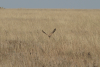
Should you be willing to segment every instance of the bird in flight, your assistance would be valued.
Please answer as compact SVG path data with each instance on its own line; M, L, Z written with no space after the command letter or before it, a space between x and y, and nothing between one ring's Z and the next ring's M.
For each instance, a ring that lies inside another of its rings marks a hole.
M52 34L56 31L56 27L49 35L42 30L43 33L45 34L50 38Z

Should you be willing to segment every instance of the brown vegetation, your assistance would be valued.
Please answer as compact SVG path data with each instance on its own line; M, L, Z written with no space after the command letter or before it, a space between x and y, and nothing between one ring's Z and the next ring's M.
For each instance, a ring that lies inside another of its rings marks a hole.
M0 9L4 9L6 8L0 7Z
M100 10L86 10L76 9L78 10L72 9L28 9L8 9L2 10L1 8L0 13L0 67L100 67ZM50 33L55 27L57 30L52 36L50 39L42 33L42 29L46 31L46 33Z

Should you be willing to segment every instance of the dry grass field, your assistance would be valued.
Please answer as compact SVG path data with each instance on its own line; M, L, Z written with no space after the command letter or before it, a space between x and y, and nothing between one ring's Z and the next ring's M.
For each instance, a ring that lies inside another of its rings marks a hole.
M100 67L100 10L98 9L93 10L87 9L0 9L0 67ZM41 31L43 30L48 34L54 30L56 27L56 31L52 34L51 38L50 38Z

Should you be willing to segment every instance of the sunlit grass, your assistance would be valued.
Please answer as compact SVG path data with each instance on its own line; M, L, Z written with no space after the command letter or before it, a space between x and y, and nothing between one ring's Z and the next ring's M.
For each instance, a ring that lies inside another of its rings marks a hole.
M97 67L95 66L99 67L100 65L100 59L99 61L100 55L100 10L94 10L68 9L0 9L0 66L3 67L47 67ZM41 31L44 30L45 30L46 33L49 33L56 28L56 30L54 34L50 38Z

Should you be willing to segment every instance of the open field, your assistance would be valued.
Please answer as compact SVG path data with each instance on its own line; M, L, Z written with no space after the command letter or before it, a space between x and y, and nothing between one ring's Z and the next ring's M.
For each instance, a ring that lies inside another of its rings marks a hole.
M0 9L0 67L100 67L100 10L95 9L95 10L70 9ZM48 38L48 36L43 33L42 32L43 29L46 33L48 33L52 32L55 27L56 29L55 33L50 37L52 38Z

